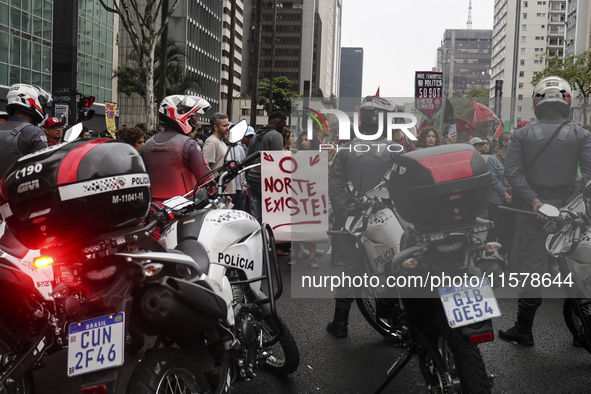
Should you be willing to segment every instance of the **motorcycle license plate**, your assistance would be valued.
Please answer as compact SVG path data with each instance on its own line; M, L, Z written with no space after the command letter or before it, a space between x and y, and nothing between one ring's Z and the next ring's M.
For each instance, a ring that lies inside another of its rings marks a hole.
M68 332L68 376L70 377L113 367L121 366L124 361L125 327L124 315L123 311L113 315L108 315L84 321L70 324Z
M493 291L488 281L485 277L482 281L475 286L468 284L461 286L443 287L439 288L439 293L448 321L450 327L455 328L465 326L496 317L501 316L500 309Z

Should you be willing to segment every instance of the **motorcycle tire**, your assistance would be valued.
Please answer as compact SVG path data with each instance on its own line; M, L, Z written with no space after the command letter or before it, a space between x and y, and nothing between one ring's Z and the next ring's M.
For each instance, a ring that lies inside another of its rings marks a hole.
M192 357L182 350L175 348L163 348L149 352L138 364L135 368L129 380L126 392L128 394L181 394L212 393L211 389L203 372L199 370L198 364Z
M591 333L585 333L584 330L581 319L577 314L572 304L574 302L580 302L582 299L565 299L563 305L563 316L566 324L570 332L579 342L584 349L591 353ZM580 307L581 311L584 316L587 326L587 327L591 327L591 305L585 305Z
M269 348L263 350L270 354L262 361L263 368L277 375L283 376L288 375L294 372L298 369L300 361L300 354L296 343L290 331L280 318L277 319L283 330L283 334L277 343ZM263 342L268 341L275 336L279 329L275 322L270 316L261 322L263 331Z
M28 371L24 376L17 380L11 380L4 383L4 385L0 385L0 394L30 394L34 393L34 383L32 371ZM0 323L0 358L3 359L7 354L11 353L15 356L22 350L16 339L4 325Z
M480 352L477 346L469 343L460 331L450 329L438 336L436 348L431 347L423 352L419 350L420 369L431 393L491 393L491 384ZM451 388L445 383L451 380ZM435 351L439 354L431 354Z
M397 323L398 319L396 315L397 313L397 304L394 304L395 300L389 299L385 301L393 301L389 304L377 298L374 298L365 292L362 292L356 299L357 305L362 315L374 330L384 337L391 337L399 334L400 328ZM379 313L378 309L385 309L388 308L391 316L385 318Z

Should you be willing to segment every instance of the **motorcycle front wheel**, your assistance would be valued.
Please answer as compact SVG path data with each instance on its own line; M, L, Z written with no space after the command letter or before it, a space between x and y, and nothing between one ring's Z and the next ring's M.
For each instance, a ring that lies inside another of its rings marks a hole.
M582 321L584 318L588 328L591 328L591 299L565 299L563 305L563 316L566 324L573 337L578 340L585 350L591 353L591 333L585 331ZM573 303L578 303L581 317L579 316Z
M279 317L278 322L283 330L283 334L277 343L270 347L261 350L264 356L263 363L264 368L275 374L283 376L290 374L296 371L299 366L300 360L299 350L295 341L291 333L288 328ZM266 342L274 338L279 331L279 327L271 317L267 317L261 323L263 342Z
M428 385L429 393L491 393L491 387L487 372L481 355L476 345L470 344L463 336L460 331L451 329L437 337L437 346L421 347L418 352L421 371Z
M367 291L362 291L357 295L356 302L358 307L362 315L374 330L384 337L400 337L400 332L399 316L400 308L397 299L386 299L374 298Z
M0 385L0 394L29 394L34 393L34 389L32 372L28 371L24 376L19 379L13 379L9 377L3 385ZM6 356L10 360L16 357L21 350L16 339L5 326L0 324L0 359L4 360Z
M128 383L127 394L182 394L211 393L210 387L204 374L199 368L198 364L192 357L182 350L175 348L163 348L149 352L137 365L132 374Z

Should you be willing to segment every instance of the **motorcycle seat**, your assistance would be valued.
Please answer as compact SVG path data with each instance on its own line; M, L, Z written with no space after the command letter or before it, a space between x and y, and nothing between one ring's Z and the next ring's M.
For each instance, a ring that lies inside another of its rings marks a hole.
M205 274L209 272L209 266L210 262L205 247L197 240L190 238L186 238L177 245L175 249L178 250L191 257L202 270Z
M29 249L27 248L18 241L7 226L4 226L5 231L0 238L0 249L5 252L17 258L23 258L28 253Z

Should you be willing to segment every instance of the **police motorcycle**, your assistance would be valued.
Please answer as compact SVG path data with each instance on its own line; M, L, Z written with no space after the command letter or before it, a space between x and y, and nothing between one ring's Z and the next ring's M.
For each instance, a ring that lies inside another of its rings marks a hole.
M545 288L553 287L566 296L563 305L563 317L570 332L586 351L591 352L591 219L588 214L591 210L591 182L585 186L584 192L576 197L562 209L546 204L539 208L539 212L550 220L544 225L544 229L548 234L546 248L549 254L554 257L559 269L560 274L554 278L542 277L540 283ZM503 207L503 209L515 211L521 214L538 214L527 211Z
M361 288L356 301L363 315L373 328L391 342L401 345L407 350L389 369L386 379L376 392L383 391L414 355L418 356L420 369L430 392L490 392L493 377L487 370L476 344L494 340L491 319L501 314L490 283L506 268L506 261L498 255L499 243L485 243L486 232L492 228L492 222L477 218L477 214L485 210L489 200L491 177L485 162L471 146L447 145L411 152L399 157L392 170L374 190L364 194L354 193L350 216L344 228L356 238L358 260L365 274L378 278L380 284ZM385 186L394 207L374 192Z
M144 223L150 202L150 182L141 158L130 145L108 139L82 140L55 146L20 159L1 182L0 209L9 229L23 249L42 250L42 254L34 263L37 268L49 264L53 276L45 293L40 291L31 276L8 259L0 258L0 292L6 301L0 307L0 388L9 393L33 392L32 370L42 367L44 356L68 348L67 377L78 377L82 389L99 392L121 392L121 384L117 382L118 367L125 361L124 345L131 332L157 337L156 343L133 373L127 388L128 392L169 392L167 387L181 387L188 392L230 392L234 369L231 359L238 350L266 347L256 354L256 362L286 370L269 351L277 337L267 339L272 331L243 333L239 341L234 331L231 297L202 270L201 265L179 248L167 252L151 239L150 234L170 220L169 214L157 212L148 225ZM247 323L236 330L251 328ZM148 368L156 370L146 377ZM204 258L198 252L192 256ZM32 188L21 186L34 183Z
M189 199L178 196L163 202L163 208L154 208L170 220L164 225L160 225L158 242L166 250L179 250L192 257L220 291L228 308L222 327L230 340L225 346L230 349L232 375L230 381L235 379L248 380L255 377L255 368L261 367L279 375L288 375L299 367L299 350L288 328L278 315L275 303L282 293L282 281L276 258L273 234L269 224L260 225L250 214L243 211L227 209L222 193L226 184L243 172L260 164L248 165L259 157L258 153L245 158L242 162L226 161L224 165L204 177L211 181L200 183ZM140 386L142 381L157 369L160 359L151 353L138 364L129 384ZM232 126L228 142L233 143L242 139L247 127L246 120Z

